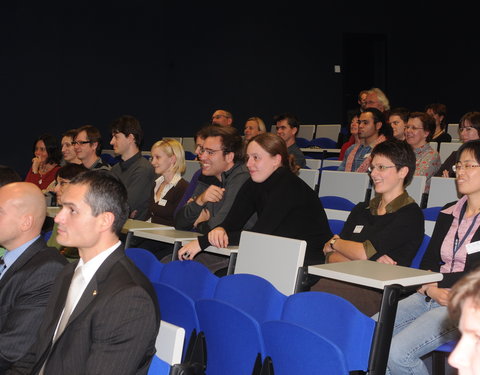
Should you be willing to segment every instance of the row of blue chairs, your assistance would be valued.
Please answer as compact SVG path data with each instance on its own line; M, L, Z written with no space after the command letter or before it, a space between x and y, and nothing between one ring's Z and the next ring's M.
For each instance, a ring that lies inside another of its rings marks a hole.
M367 370L370 348L375 322L361 313L350 303L336 296L318 292L307 292L295 294L287 297L266 280L255 275L239 274L218 278L202 265L194 261L174 262L162 265L162 269L155 271L151 265L155 259L145 261L141 249L127 249L127 254L151 279L158 297L163 320L186 328L186 343L191 336L194 340L200 332L204 335L206 347L206 374L249 374L263 362L270 363L276 374L311 373L347 374L349 370ZM187 345L184 349L184 357L187 353Z

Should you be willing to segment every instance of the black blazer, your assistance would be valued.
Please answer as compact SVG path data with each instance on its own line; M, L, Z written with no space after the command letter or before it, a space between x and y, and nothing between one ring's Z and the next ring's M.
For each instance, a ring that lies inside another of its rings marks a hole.
M147 374L148 368L155 351L155 343L160 321L157 299L151 284L143 274L125 255L123 246L119 246L102 264L86 288L71 316L65 329L52 347L52 341L55 330L64 306L70 284L77 262L69 264L59 276L49 301L45 316L39 331L37 342L28 354L13 366L9 374L37 374L46 360L45 375L67 374L71 375L90 374L114 375L129 374Z
M13 263L0 280L0 375L4 373L11 365L25 355L30 347L35 341L37 332L44 314L46 306L54 281L67 262L65 258L56 249L48 247L41 236L28 247L22 255Z

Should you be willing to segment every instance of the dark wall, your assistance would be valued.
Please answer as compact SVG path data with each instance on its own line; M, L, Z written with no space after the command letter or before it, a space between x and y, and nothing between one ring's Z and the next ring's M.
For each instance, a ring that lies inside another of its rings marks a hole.
M146 132L144 150L163 136L192 136L196 129L208 121L215 108L231 109L239 129L249 116L258 115L271 125L274 114L286 111L296 112L302 123L329 123L342 121L343 111L356 103L343 92L345 72L334 74L334 64L342 65L344 35L354 33L383 35L387 42L385 91L394 105L404 105L419 110L432 101L444 101L451 110L453 123L466 111L477 106L477 59L461 59L464 51L479 43L477 32L469 33L467 39L459 29L453 40L451 28L431 28L438 18L422 20L432 10L426 5L419 9L414 29L403 21L409 12L391 14L381 7L325 1L309 5L285 0L233 4L227 3L141 1L89 2L33 2L1 6L2 54L0 64L4 141L0 156L0 163L12 165L25 174L32 158L31 145L35 137L45 131L59 135L65 130L89 123L98 127L107 140L109 122L124 113L138 117ZM360 54L359 59L369 58Z

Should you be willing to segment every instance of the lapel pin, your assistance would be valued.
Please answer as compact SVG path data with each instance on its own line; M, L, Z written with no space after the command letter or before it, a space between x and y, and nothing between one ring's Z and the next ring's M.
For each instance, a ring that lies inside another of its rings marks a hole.
M95 296L97 295L97 290L93 290L92 295Z

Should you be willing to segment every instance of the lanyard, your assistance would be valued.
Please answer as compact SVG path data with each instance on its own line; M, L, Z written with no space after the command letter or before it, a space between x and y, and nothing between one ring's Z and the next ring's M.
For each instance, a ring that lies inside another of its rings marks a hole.
M476 214L465 234L461 240L459 240L459 236L458 234L461 223L465 214L466 210L467 203L465 201L465 203L461 210L457 229L455 236L453 248L453 254L451 267L451 271L452 273L455 261L455 257L457 252L463 244L475 225L475 223L480 213Z

